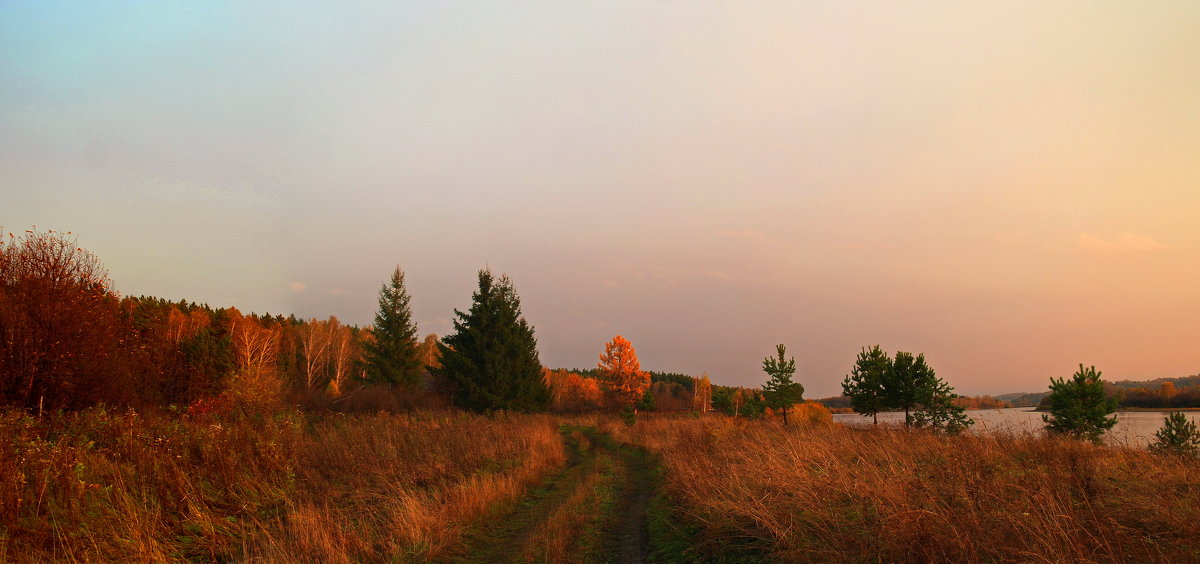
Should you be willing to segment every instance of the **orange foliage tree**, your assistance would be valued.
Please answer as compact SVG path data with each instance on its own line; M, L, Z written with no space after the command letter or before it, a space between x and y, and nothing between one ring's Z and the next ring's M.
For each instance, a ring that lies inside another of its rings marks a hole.
M706 372L701 377L695 379L693 401L693 409L702 413L710 410L712 401L712 388L710 380Z
M597 410L603 406L603 394L596 379L585 377L577 373L561 370L554 370L544 369L543 373L547 385L551 391L551 409L556 412L577 413Z
M360 355L360 342L357 335L357 330L351 326L339 325L332 335L332 372L328 387L330 395L337 398L342 395L356 363Z
M259 411L267 411L278 406L282 398L282 383L277 364L282 328L274 322L261 323L253 317L245 317L235 308L229 308L232 341L237 368L228 382L228 392L241 407Z
M1160 387L1160 392L1161 400L1163 405L1170 405L1171 400L1177 396L1178 392L1174 383L1169 381L1167 382L1163 382Z
M327 322L313 318L300 325L297 329L304 360L304 378L303 383L306 389L317 389L326 384L325 369L329 364L330 350L333 346L341 323L332 315Z
M117 298L111 290L107 271L96 256L78 247L71 233L31 230L18 237L0 238L0 402L34 408L67 408L82 407L97 402L122 403L135 384L123 381L121 340L128 334L119 320Z
M634 408L650 386L650 374L641 370L634 346L619 334L605 345L605 351L600 357L597 369L598 378L610 406L617 409Z

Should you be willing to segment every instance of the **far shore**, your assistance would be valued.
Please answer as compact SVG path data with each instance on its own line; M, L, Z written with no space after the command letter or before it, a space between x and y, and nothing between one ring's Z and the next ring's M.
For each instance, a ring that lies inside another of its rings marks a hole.
M1122 407L1116 410L1117 413L1126 412L1173 412L1177 411L1188 412L1200 412L1200 407L1159 408ZM1042 409L1031 406L1014 406L1006 408L968 408L967 411L974 411L1000 409L1023 409L1041 412L1048 412L1048 409ZM831 413L836 414L858 414L850 408L829 408ZM882 411L879 413L888 413L894 411Z
M1200 407L1190 407L1168 408L1149 408L1127 407L1117 409L1117 412L1167 412L1182 411L1191 412L1200 411Z
M1116 410L1116 413L1129 412L1173 412L1177 411L1192 412L1200 411L1200 408L1196 407L1162 408L1150 408L1128 407L1121 407ZM1049 412L1049 409L1027 407L1024 408L1040 412Z

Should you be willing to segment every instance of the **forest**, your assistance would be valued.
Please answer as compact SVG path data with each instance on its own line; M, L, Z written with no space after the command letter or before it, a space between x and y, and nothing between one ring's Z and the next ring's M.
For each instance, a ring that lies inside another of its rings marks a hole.
M10 236L0 260L6 283L0 307L5 338L0 344L3 370L0 393L3 403L42 412L99 405L141 408L174 406L210 409L227 404L252 409L284 405L343 411L448 407L454 400L455 379L442 370L440 339L431 333L418 340L410 319L377 319L376 325L362 328L340 322L336 317L301 319L292 315L244 314L237 309L147 296L120 297L109 285L107 272L97 257L77 247L69 234L30 231L20 238ZM636 402L643 411L679 411L719 409L751 418L771 413L759 393L749 389L713 386L708 377L648 371L649 383ZM536 365L537 379L549 387L544 409L560 414L609 409L612 397L603 397L600 369L549 369ZM391 283L382 289L395 303L392 313L408 316L402 273L398 269ZM371 358L384 344L396 348L404 366L385 374ZM386 322L394 324L388 335L399 338L400 344L381 343L377 336ZM491 273L480 273L492 283Z
M1116 381L1106 386L1106 390L1117 400L1119 407L1161 409L1188 408L1200 408L1200 375L1180 378L1166 378L1140 382L1128 381Z
M1160 378L1144 381L1135 381L1121 380L1104 383L1106 394L1115 399L1119 408L1164 410L1175 409L1200 409L1200 375L1173 378ZM1017 393L1000 395L999 399L1010 402L1017 407L1034 407L1044 405L1048 392L1038 392L1036 393Z

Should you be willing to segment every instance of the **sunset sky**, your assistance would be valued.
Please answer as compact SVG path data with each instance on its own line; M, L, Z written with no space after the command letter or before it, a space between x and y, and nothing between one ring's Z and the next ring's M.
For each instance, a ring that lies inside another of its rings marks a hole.
M710 374L716 384L761 385L761 359L787 343L809 397L835 395L862 345L925 353L938 374L965 394L1044 390L1050 377L1069 376L1079 363L1095 364L1107 379L1143 379L1200 373L1200 2L920 2L920 9L891 2L495 1L332 3L0 3L0 228L68 230L106 263L118 292L368 324L380 286L397 264L405 271L420 332L448 333L452 309L468 307L480 267L511 275L548 367L590 367L616 333L632 340L646 369Z

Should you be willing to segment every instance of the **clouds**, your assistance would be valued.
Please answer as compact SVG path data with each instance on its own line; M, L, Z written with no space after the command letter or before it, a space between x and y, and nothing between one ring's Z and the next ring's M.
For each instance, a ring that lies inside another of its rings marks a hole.
M1168 246L1149 236L1131 233L1124 233L1112 239L1104 239L1085 232L1079 234L1077 238L1078 248L1085 252L1098 255L1123 255L1164 253L1170 250Z
M1065 234L1058 236L1035 236L1023 231L1001 232L994 236L995 242L1003 246L1034 249L1057 256L1063 252L1076 252L1091 256L1123 256L1163 254L1172 251L1171 247L1148 235L1126 232L1114 237L1101 237L1088 232L1080 232L1072 238Z

